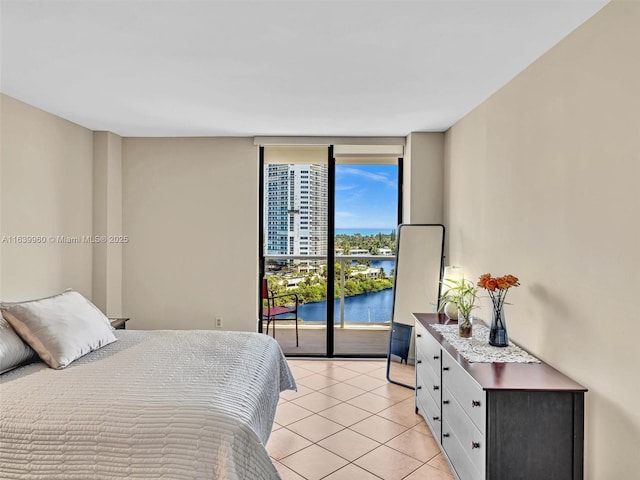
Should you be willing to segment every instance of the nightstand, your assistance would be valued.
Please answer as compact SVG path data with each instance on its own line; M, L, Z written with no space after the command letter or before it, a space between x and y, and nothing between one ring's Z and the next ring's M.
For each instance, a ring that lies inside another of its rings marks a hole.
M111 325L114 329L126 329L126 323L129 319L128 316L127 318L109 318Z

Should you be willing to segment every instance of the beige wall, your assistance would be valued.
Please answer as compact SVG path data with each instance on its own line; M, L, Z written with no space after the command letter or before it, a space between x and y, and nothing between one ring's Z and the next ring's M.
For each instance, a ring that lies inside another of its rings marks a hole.
M223 316L223 329L255 331L257 326L258 185L257 150L251 138L124 138L122 160L123 176L123 232L130 237L123 251L123 313L135 320L135 328L147 329L164 328L213 328L215 316Z
M0 268L0 299L8 301L39 297L57 293L66 288L71 287L90 297L92 292L92 244L69 244L57 243L48 237L57 236L92 235L92 203L93 147L91 131L14 99L0 94L1 108L0 195L0 236L44 236L47 240L46 244L20 244L0 242L0 253L2 260Z
M93 133L94 143L93 160L94 164L93 187L93 234L101 240L93 244L93 303L110 317L118 317L122 315L122 250L124 243L127 239L123 234L122 225L122 138L110 132L101 131Z
M640 2L613 2L459 122L446 134L445 207L452 261L464 267L468 275L513 273L521 278L522 286L509 293L506 311L510 337L588 388L586 406L586 478L597 480L636 478L640 469L640 395L638 343L640 322L634 308L640 291L640 111L638 46L640 42ZM487 319L488 307L479 313Z
M439 224L443 222L443 174L444 134L436 132L413 132L406 137L406 141L404 161L403 210L403 223L424 224L434 223Z

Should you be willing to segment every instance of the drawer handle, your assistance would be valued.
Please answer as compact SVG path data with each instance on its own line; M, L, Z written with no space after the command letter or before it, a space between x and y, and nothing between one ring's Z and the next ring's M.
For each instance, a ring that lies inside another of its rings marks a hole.
M433 358L434 360L438 360L440 357L437 355L436 354Z
M421 334L417 334L417 337L420 338L423 336Z
M448 400L443 400L443 404L445 404L445 405L450 403L450 401Z
M448 371L451 369L448 367L443 367L443 371Z
M439 390L440 387L438 385L434 385L433 388L434 392L435 391Z
M421 364L422 362L422 360L417 360L417 364Z
M472 400L472 407L479 407L481 406L481 402L480 401Z
M434 421L439 421L440 419L440 417L438 416L434 416L432 417Z
M471 444L471 448L473 449L477 449L480 448L480 443L478 442L472 442Z
M451 435L449 433L443 433L443 437L447 438Z
M422 386L417 386L418 391L419 390L422 389Z

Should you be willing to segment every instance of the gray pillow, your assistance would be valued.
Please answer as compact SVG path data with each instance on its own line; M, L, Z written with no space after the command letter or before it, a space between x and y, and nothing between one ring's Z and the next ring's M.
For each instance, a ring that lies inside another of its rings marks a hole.
M4 317L22 339L32 347L41 359L51 367L58 369L64 368L81 356L116 341L108 319L95 305L77 292L70 290L58 295L46 298L16 303L2 303L0 308Z
M22 340L4 318L0 315L0 374L13 369L28 361L35 357L35 352L26 344Z

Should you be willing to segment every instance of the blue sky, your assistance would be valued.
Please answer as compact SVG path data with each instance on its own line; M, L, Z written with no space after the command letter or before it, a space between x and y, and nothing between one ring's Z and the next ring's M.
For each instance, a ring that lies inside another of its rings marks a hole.
M398 165L336 165L336 184L335 227L355 229L360 228L373 228L390 229L397 228Z

